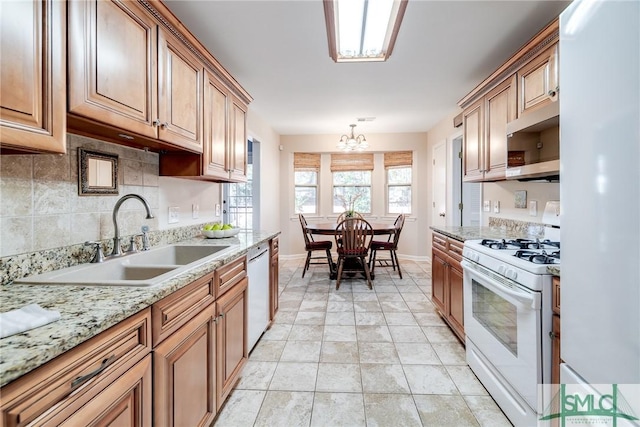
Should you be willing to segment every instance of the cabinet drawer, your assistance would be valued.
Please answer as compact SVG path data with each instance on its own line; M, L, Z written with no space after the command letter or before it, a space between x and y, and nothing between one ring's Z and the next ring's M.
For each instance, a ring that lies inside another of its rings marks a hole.
M218 298L247 276L247 272L246 255L215 270L215 282L216 294Z
M558 277L553 277L552 282L552 311L557 314L560 315L560 278Z
M211 273L194 282L156 303L152 307L152 318L153 326L152 330L154 347L186 323L204 308L215 301L214 273Z
M442 250L440 251L446 252L447 250L447 239L445 236L438 234L440 233L433 232L432 237L432 243L433 247Z
M448 249L449 247L448 253L449 257L458 262L462 261L462 256L464 243L450 238L448 240Z
M58 357L12 383L2 388L2 426L19 426L27 424L46 411L50 410L57 411L72 407L80 407L148 354L151 349L151 310L147 308Z

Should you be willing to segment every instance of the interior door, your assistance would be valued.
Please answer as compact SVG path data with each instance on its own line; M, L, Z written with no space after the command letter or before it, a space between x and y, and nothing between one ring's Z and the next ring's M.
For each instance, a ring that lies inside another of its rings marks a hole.
M432 190L433 197L432 208L432 225L437 226L446 226L446 142L443 141L434 146L433 151Z

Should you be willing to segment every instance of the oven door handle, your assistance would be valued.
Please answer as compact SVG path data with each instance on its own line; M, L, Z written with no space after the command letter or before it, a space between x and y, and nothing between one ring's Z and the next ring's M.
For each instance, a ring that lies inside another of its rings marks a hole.
M482 285L489 288L498 294L502 293L508 295L521 302L530 305L532 309L540 309L541 304L540 299L538 294L524 291L517 291L501 283L492 276L496 275L489 270L477 264L473 264L466 260L462 260L461 265L464 269L468 270L472 273L482 273ZM510 280L505 278L504 281L508 281Z

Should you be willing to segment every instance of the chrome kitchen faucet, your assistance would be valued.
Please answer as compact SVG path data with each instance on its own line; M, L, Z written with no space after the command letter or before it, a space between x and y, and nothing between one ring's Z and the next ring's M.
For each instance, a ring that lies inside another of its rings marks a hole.
M112 216L114 227L115 232L113 240L114 246L112 251L111 256L118 256L122 255L119 230L117 221L117 217L120 207L125 200L129 199L134 198L139 200L144 206L146 210L147 214L146 219L153 219L154 217L152 213L151 214L151 209L146 199L139 195L135 194L127 194L119 199L116 203L114 207Z

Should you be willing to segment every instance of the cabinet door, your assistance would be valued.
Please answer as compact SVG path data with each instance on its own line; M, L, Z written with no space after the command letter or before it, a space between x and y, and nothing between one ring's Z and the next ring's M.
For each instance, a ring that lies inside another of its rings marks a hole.
M42 426L111 426L134 427L152 426L152 388L151 355L148 355L117 379L78 410L72 413L45 414L42 420L37 420L29 425Z
M484 121L483 108L484 98L476 102L463 112L463 151L464 181L481 181L483 178L483 155L484 133Z
M230 178L234 181L246 181L247 147L246 124L246 107L234 99L232 103L231 116L231 128L232 134L230 152L231 157L230 168Z
M37 1L3 2L0 17L0 144L5 148L12 148L59 153L66 153L66 15L66 4L62 1L47 0Z
M516 79L514 75L491 91L485 97L486 125L486 134L484 152L484 180L497 180L504 179L507 163L507 145L506 124L516 118L516 94L515 85Z
M202 153L203 138L202 133L202 86L204 69L202 64L190 50L180 41L162 29L158 33L158 74L159 138L164 141L172 143L196 152Z
M517 72L518 80L518 117L527 112L545 105L558 99L558 93L557 44L542 52L537 56L524 66Z
M551 374L551 384L560 384L560 364L562 363L561 356L561 342L560 337L561 323L561 319L559 315L553 313L552 320L552 332L550 336L552 340L552 351Z
M229 124L228 117L229 96L227 90L211 72L205 70L204 97L204 135L203 158L203 174L207 176L223 179L229 179L229 159L228 152L229 146L228 141L230 134L228 128Z
M446 255L437 249L434 248L432 257L432 301L442 313L446 313L445 306L446 285L448 278L448 266L446 260L447 259Z
M157 78L157 24L136 2L112 0L69 1L68 71L69 87L69 112L81 116L150 137L157 138L157 128L152 125L157 116L156 84Z
M205 426L210 424L217 410L215 389L216 385L216 327L215 304L211 304L185 325L155 348L154 353L154 424L164 426Z
M218 319L217 384L217 390L218 408L222 404L232 389L238 376L248 357L247 337L246 333L247 305L247 290L248 280L245 276L241 281L216 301Z
M449 270L449 304L447 317L452 328L463 342L464 340L464 323L463 316L464 311L463 306L463 275L462 270L455 267L451 262Z

